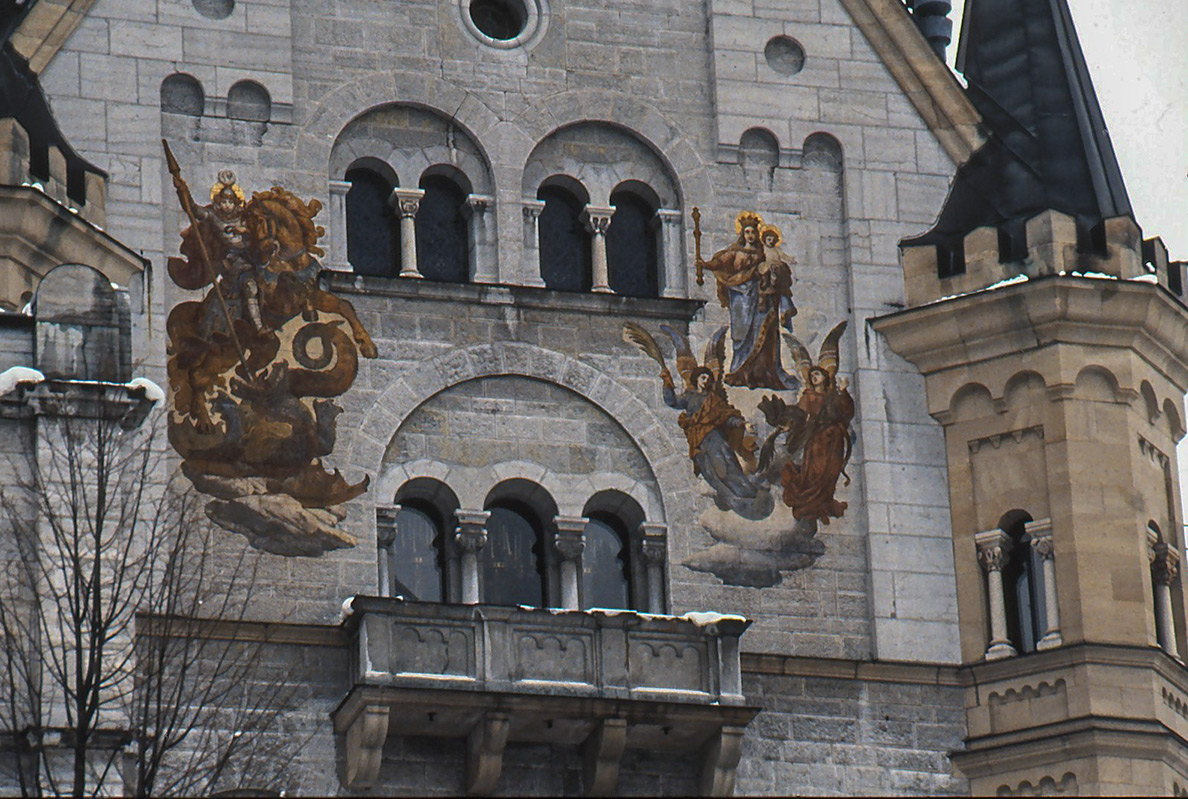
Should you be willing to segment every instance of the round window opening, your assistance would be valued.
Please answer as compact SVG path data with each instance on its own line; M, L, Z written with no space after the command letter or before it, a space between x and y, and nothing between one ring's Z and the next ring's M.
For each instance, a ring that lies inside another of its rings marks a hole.
M787 36L776 36L769 40L764 49L764 56L769 66L776 72L782 75L795 75L803 69L805 61L805 54L801 45L795 40Z
M513 40L523 32L528 20L527 10L521 0L471 0L469 7L469 15L476 28L483 34L495 40L504 42Z

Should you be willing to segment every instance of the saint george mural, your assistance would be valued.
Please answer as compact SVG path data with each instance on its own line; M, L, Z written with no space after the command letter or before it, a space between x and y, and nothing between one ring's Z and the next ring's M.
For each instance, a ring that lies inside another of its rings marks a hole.
M323 228L312 221L322 207L316 199L307 203L279 186L245 197L232 172L222 170L210 191L210 205L197 206L166 143L162 142L179 200L191 224L182 233L181 258L169 258L168 272L175 285L188 290L208 289L202 300L178 303L167 316L167 368L172 397L168 439L184 460L182 470L198 490L213 497L205 512L220 526L246 536L253 546L282 555L313 555L357 544L356 539L335 526L345 515L337 506L365 492L370 478L351 485L338 471L326 472L319 459L333 451L339 407L330 399L347 391L356 377L359 355L374 359L377 349L349 303L317 287Z
M684 565L714 574L727 583L764 587L779 583L782 573L810 566L825 551L816 534L820 526L843 516L848 504L835 498L839 482L850 483L845 469L852 454L854 403L845 380L838 377L840 341L848 323L840 321L822 338L816 361L796 333L811 340L819 331L797 331L794 326L798 312L793 299L793 259L781 250L782 232L755 212L744 211L735 218L736 241L707 260L700 258L700 213L694 208L694 231L699 285L706 269L716 278L718 300L729 316L729 323L711 334L699 365L689 340L665 324L659 327L671 345L682 384L678 389L660 345L644 327L628 321L623 336L659 364L665 404L681 412L676 420L685 435L694 474L703 481L713 501L699 519L716 544L690 558ZM784 370L781 340L788 346L794 374ZM727 366L727 339L731 350Z

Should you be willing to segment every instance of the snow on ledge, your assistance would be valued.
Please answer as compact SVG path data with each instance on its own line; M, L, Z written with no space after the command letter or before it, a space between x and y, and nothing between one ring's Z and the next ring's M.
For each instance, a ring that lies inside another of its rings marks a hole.
M0 396L13 391L19 384L36 384L42 382L46 379L43 373L33 368L18 366L0 372Z
M159 402L164 400L166 395L163 389L156 383L144 377L138 377L125 384L129 391L139 389L143 389L145 398L152 402Z

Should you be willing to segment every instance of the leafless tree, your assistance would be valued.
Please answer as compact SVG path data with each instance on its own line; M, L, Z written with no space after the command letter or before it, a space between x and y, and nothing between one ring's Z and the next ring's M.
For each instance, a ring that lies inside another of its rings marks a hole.
M156 424L136 424L123 388L95 386L89 396L60 414L39 416L25 463L12 464L16 476L0 493L0 552L6 570L0 579L0 730L7 734L17 785L24 796L134 793L139 796L190 795L241 787L267 788L295 753L294 742L277 733L277 721L295 692L287 679L264 679L263 640L252 640L244 614L256 586L258 554L212 530L193 491L180 488L185 479L168 480Z

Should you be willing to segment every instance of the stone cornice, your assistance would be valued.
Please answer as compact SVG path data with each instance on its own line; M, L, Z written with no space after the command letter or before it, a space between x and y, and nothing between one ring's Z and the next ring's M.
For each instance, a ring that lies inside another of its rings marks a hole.
M955 164L962 165L986 140L981 128L982 119L949 69L933 51L914 23L901 0L840 0L843 5L891 74Z
M10 38L15 50L29 62L30 69L36 74L40 74L78 26L96 0L38 0Z
M961 687L971 685L969 675L959 667L954 665L883 661L863 661L783 655L747 653L741 655L742 672L748 675L770 675L853 680L873 682Z
M925 376L957 369L977 371L978 364L1059 344L1133 350L1178 387L1188 387L1188 339L1183 335L1188 312L1161 287L1145 282L1060 275L1053 275L951 298L870 320L872 328L886 337L891 349L918 367ZM930 404L941 403L945 407L930 407L932 413L947 409L948 396L930 397Z

